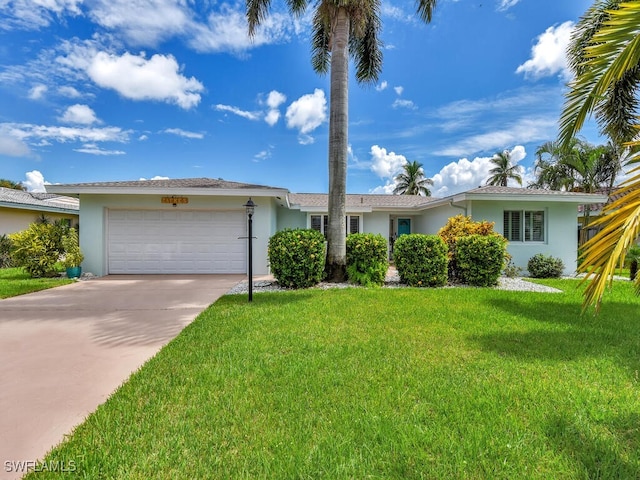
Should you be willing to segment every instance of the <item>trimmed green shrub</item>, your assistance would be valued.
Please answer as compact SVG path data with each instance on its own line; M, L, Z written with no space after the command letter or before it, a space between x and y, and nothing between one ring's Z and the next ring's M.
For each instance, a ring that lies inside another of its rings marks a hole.
M63 250L61 240L63 232L60 227L52 224L44 223L33 223L26 230L9 235L12 245L11 254L15 265L24 268L33 278L55 276L57 273L55 265L58 261Z
M505 265L507 239L497 233L492 235L471 235L458 238L457 243L457 272L460 279L463 283L473 286L484 287L497 285L501 272Z
M394 244L394 260L401 282L415 287L431 287L444 286L447 282L447 246L443 239L436 235L409 234L400 236Z
M312 229L285 229L275 234L269 239L268 250L268 256L272 274L277 279L281 286L289 288L307 288L315 285L321 281L324 273L325 255L325 239L321 233Z
M383 285L388 267L388 261L387 244L383 236L379 234L364 233L348 234L346 243L347 276L351 282L366 286L379 286Z
M534 278L559 278L562 274L564 269L564 265L561 259L543 254L537 254L529 259L527 267L530 276Z
M450 281L462 281L458 272L457 247L457 243L459 239L470 235L494 235L494 222L482 221L473 221L471 217L460 214L448 219L447 224L438 231L438 235L447 243L448 249L448 273Z
M3 234L4 235L0 235L0 268L7 268L13 266L13 263L11 255L11 251L12 245L11 241L7 235Z

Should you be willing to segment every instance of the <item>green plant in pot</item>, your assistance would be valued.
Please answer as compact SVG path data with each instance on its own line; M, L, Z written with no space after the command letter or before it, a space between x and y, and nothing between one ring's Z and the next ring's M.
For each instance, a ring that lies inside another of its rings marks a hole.
M84 259L84 256L81 251L79 244L79 240L77 230L74 228L70 228L66 234L62 238L62 243L64 250L64 256L62 263L66 270L67 276L70 278L79 278L82 272L81 268L81 264Z

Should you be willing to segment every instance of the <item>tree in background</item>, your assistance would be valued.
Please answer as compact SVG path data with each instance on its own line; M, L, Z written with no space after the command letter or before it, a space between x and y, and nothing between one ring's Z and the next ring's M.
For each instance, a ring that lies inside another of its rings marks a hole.
M599 310L606 286L612 280L616 267L623 262L628 251L634 245L640 233L640 168L639 141L634 141L638 134L637 115L637 95L640 82L640 1L607 0L595 2L580 20L572 37L570 49L570 64L575 76L570 84L560 121L561 128L559 140L562 146L568 145L583 125L588 115L594 113L602 132L609 136L614 143L629 148L631 152L627 162L631 167L628 180L624 182L616 193L616 199L605 206L602 217L593 223L602 228L585 246L579 269L587 273L584 308L593 305ZM640 276L635 277L636 292L640 294Z
M422 163L415 161L403 165L403 171L395 177L396 185L393 191L393 194L407 195L414 195L431 196L431 192L428 187L434 184L432 179L425 177Z
M520 185L522 185L522 177L520 173L521 169L519 166L511 163L511 153L508 149L497 153L490 160L494 167L488 172L492 175L486 180L486 185L497 186L502 186L506 187L508 184L508 180L515 180Z
M346 180L348 153L348 69L349 57L355 60L355 79L361 83L376 83L382 68L382 43L379 38L381 29L380 12L381 5L379 0L352 1L320 0L313 4L314 12L312 23L312 64L315 71L323 75L330 71L330 109L328 159L329 169L329 191L326 274L329 281L343 281L346 277L346 239L345 235L346 195ZM246 0L246 13L250 36L254 36L257 28L267 16L271 0ZM417 15L426 23L430 22L437 0L417 0ZM309 6L308 0L294 0L286 2L290 11L295 16L301 16Z
M17 190L25 191L26 189L21 183L12 181L13 180L3 179L4 178L0 179L0 187Z

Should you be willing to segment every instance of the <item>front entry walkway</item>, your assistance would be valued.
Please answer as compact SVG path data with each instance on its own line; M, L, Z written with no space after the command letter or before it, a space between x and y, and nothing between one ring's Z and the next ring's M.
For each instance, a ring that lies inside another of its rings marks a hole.
M142 276L108 276L0 301L0 479L20 478L21 473L15 471L19 462L32 462L41 458L101 403L136 370L172 339L202 311L246 276L240 275L146 275Z

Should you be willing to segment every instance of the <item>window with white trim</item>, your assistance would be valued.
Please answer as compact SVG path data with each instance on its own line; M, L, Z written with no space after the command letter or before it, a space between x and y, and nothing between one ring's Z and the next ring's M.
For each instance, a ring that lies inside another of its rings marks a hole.
M310 215L310 228L311 228L320 232L326 237L328 228L328 215ZM361 216L357 215L347 215L345 225L346 223L346 235L353 233L360 233Z
M504 211L504 218L503 216L504 226L503 231L506 239L513 242L545 242L545 213L543 210L531 211L526 210L524 211Z

